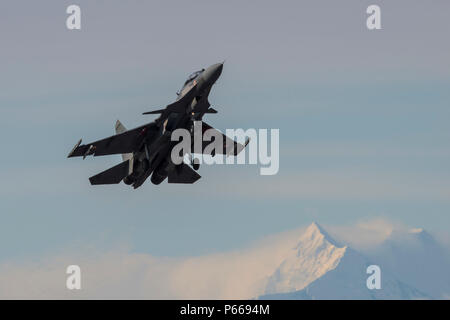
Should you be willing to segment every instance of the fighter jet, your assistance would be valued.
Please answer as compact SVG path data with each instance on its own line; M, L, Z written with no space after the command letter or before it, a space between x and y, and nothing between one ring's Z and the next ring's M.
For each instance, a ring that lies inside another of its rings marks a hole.
M189 130L192 138L194 133L194 121L201 121L205 114L218 113L210 105L208 98L211 88L220 76L223 68L223 63L219 63L193 73L187 78L177 96L176 101L168 105L163 109L142 113L146 114L159 114L158 119L128 131L118 120L115 125L116 135L90 143L81 145L81 138L67 156L85 158L90 155L97 156L122 154L122 162L115 166L89 178L91 185L112 184L117 184L122 181L126 184L138 189L151 174L151 182L157 186L167 178L169 183L183 183L192 184L202 177L196 172L199 168L199 164L193 156L193 143L188 158L192 160L175 165L171 159L172 148L179 142L171 140L171 134L175 129L182 128ZM236 155L248 145L248 139L243 145L218 132L223 139L223 147L215 154ZM202 121L202 132L213 128ZM202 154L208 143L202 141Z

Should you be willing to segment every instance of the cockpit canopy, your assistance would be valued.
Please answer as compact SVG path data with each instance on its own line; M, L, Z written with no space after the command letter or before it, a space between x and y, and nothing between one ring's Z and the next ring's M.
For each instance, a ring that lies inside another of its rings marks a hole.
M201 69L201 70L194 72L190 75L189 76L185 82L184 85L185 86L192 81L199 75L204 71L205 71L205 69Z
M184 83L182 87L177 93L177 95L180 95L186 86L188 85L203 72L205 71L205 69L201 69L201 70L191 73L185 82Z

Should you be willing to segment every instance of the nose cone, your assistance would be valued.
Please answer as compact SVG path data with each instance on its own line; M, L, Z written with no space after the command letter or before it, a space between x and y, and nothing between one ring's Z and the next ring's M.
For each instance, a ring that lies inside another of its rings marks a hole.
M220 76L223 68L223 63L219 63L212 65L206 69L203 76L206 83L208 83L208 85L211 85L215 83Z

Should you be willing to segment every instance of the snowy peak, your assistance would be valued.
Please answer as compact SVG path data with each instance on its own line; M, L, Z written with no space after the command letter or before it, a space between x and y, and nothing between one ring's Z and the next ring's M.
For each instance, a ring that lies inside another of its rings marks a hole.
M416 290L424 286L411 286L411 281L403 282L412 279L400 279L393 274L380 259L369 258L350 247L339 245L318 223L312 223L299 237L296 244L290 251L278 267L267 279L265 289L261 299L388 299L417 299L430 298L429 291ZM367 288L367 267L373 264L381 265L383 269L382 284L382 290L371 290ZM427 240L432 239L424 230L412 230L414 231L398 233L402 237ZM417 260L414 264L421 267L421 263ZM417 278L416 272L412 278ZM400 256L396 250L395 255ZM389 248L397 247L389 245ZM395 239L398 235L393 235Z
M425 245L433 245L433 246L437 245L436 241L435 241L434 237L425 230L422 228L413 228L408 231L409 236L410 235Z
M416 234L420 234L420 233L424 232L424 229L422 228L413 228L409 230L408 233Z
M401 248L402 251L407 250L421 250L426 252L432 250L439 250L440 245L438 243L431 234L422 228L414 228L407 230L403 231L399 230L393 231L391 235L382 243L382 247Z
M273 274L268 278L265 294L269 293L290 292L300 290L310 283L336 267L346 252L347 247L338 247L335 242L328 234L325 230L316 223L312 223L300 237L297 244L290 252Z
M400 280L417 288L434 298L442 298L450 293L450 279L448 275L448 270L450 270L450 263L449 258L443 247L436 241L434 237L422 228L411 229L406 232L396 231L378 248L371 254L372 258L385 268L391 270L394 275Z
M338 246L339 246L335 240L325 231L325 229L315 222L308 226L308 227L299 239L299 244L302 243L310 241L313 242L325 241L333 245Z

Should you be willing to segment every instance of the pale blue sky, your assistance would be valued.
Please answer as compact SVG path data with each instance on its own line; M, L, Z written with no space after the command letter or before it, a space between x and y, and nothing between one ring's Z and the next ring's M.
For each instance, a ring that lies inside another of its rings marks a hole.
M365 27L367 1L249 1L244 4L240 1L77 1L82 10L82 31L68 31L65 27L65 9L72 1L2 1L0 8L1 73L0 86L2 165L0 169L0 261L24 257L36 257L58 251L85 246L100 248L126 244L136 251L165 256L194 255L240 247L265 235L291 229L315 220L325 224L343 224L370 217L384 217L441 233L450 230L450 137L449 120L450 82L448 1L377 1L382 10L382 31L368 31ZM152 119L140 113L171 103L187 74L225 59L224 71L211 95L211 102L220 114L207 116L206 121L219 128L280 128L280 173L272 177L259 176L257 166L218 166L200 168L202 179L192 186L154 185L148 182L138 190L123 186L90 187L88 177L120 161L119 156L66 160L66 155L81 136L86 142L112 134L115 120L120 118L128 128Z

